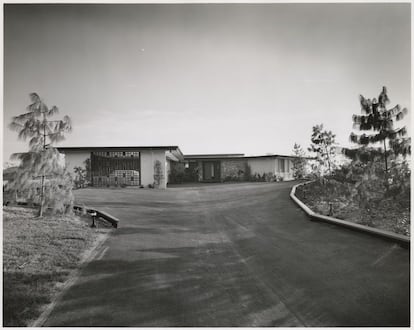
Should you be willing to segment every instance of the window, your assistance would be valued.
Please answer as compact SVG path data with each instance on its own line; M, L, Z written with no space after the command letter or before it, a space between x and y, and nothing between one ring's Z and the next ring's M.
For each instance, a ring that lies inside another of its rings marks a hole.
M131 177L131 181L134 181L134 177L132 175Z
M124 179L126 176L126 174L124 172L123 175Z

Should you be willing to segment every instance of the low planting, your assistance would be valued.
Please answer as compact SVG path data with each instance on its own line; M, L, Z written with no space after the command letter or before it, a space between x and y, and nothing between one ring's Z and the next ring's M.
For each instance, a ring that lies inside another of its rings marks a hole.
M37 217L36 209L20 207L3 207L3 326L27 326L40 315L45 306L52 301L53 297L58 293L71 272L79 266L85 251L89 250L97 240L110 230L106 224L101 223L98 229L90 228L90 217L81 217L73 215L54 215L46 214L41 218Z
M337 170L332 176L325 178L320 178L311 183L298 187L296 191L296 196L311 208L314 212L361 224L410 236L410 169L406 163L394 164L388 173L384 172L377 161L368 165L352 163Z

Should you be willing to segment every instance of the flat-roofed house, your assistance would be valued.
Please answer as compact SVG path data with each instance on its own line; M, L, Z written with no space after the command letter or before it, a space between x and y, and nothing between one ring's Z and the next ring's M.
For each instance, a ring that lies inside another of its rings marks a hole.
M184 161L183 155L178 146L128 146L126 147L59 147L58 150L65 155L65 160L68 171L74 174L76 167L84 168L89 167L88 179L92 186L98 187L115 186L121 185L128 186L142 186L155 185L156 188L166 188L171 167L172 162Z
M184 155L184 161L179 163L174 164L173 174L186 179L181 181L193 182L191 181L206 182L241 181L248 180L253 177L273 176L276 180L293 180L293 160L295 156L274 155L252 156L246 156L243 154L192 154L190 155ZM172 177L172 182L176 179Z

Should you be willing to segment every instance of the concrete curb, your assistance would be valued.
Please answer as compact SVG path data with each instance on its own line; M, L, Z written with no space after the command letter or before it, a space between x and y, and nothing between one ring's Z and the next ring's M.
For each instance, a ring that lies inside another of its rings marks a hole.
M68 279L64 283L60 292L53 298L51 303L47 305L46 309L42 312L40 316L30 324L29 323L28 327L42 327L47 320L50 315L55 307L63 297L67 291L76 281L79 277L82 270L101 252L101 248L111 233L108 232L97 239L93 246L83 254L79 267L72 271L69 275Z
M350 229L360 231L394 241L406 246L410 246L410 238L406 236L398 234L392 232L371 227L342 220L332 217L318 214L312 211L312 210L296 197L295 193L297 187L308 184L315 181L310 181L298 184L292 187L290 194L291 199L312 219L318 220L349 228Z
M86 212L89 213L95 212L97 217L104 219L111 223L114 228L118 228L118 225L120 221L119 219L105 212L93 208L85 207L87 206L74 205L73 208L75 210L82 211L84 208Z

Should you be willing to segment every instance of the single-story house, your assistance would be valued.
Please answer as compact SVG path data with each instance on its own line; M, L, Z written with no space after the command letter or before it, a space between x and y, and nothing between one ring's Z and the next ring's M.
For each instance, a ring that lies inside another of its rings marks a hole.
M293 180L293 162L294 156L272 155L254 156L246 156L242 154L201 154L183 155L178 146L131 146L127 147L59 147L58 151L65 155L65 160L68 171L76 176L76 168L81 168L86 170L87 179L92 186L102 187L113 186L147 186L152 185L157 188L166 188L168 183L197 182L214 182L237 181L264 180L268 181Z
M178 146L130 146L128 147L59 147L58 150L65 155L65 160L68 171L75 175L75 168L79 167L86 169L88 181L94 186L102 187L118 185L133 186L144 186L153 185L157 188L166 188L168 177L168 173L171 167L171 162L176 162L183 161L183 155Z
M265 176L277 180L293 180L293 162L294 156L273 155L253 156L246 156L243 154L199 154L195 155L184 155L184 161L172 164L173 168L170 174L170 182L215 182L251 180L253 178L261 178Z

